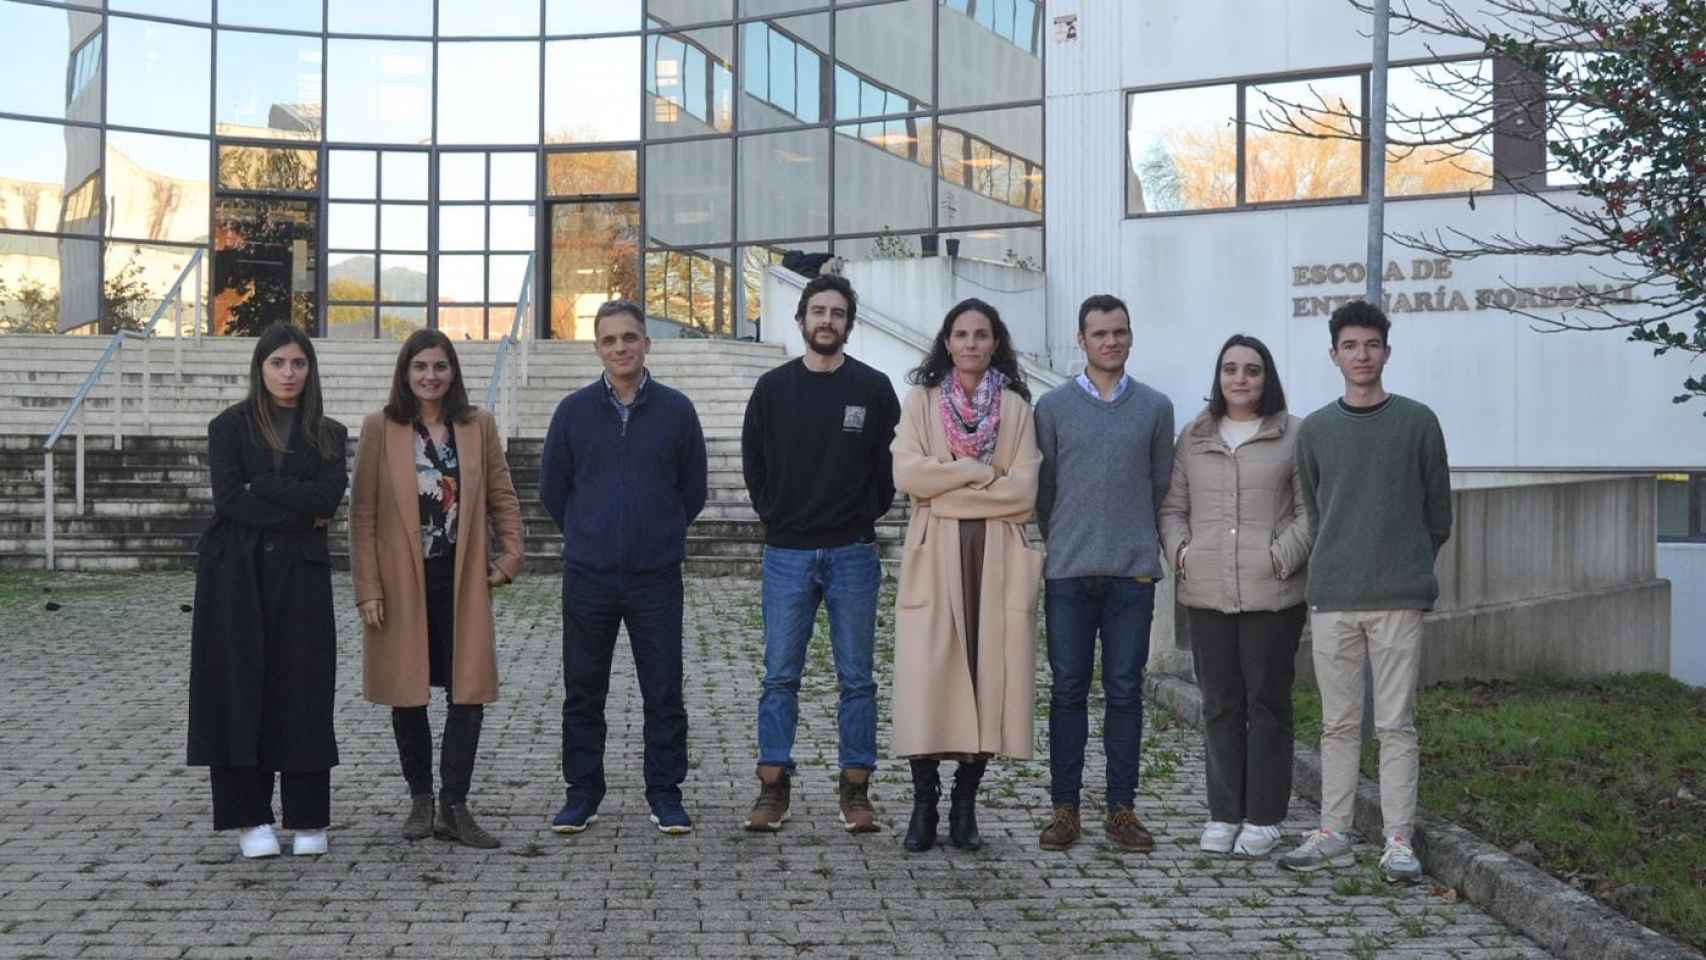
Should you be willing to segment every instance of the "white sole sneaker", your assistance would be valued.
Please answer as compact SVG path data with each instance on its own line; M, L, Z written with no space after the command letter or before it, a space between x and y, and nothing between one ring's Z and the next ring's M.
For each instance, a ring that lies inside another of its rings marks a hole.
M298 831L293 838L292 847L292 854L300 856L315 856L324 855L328 849L328 837L325 829L315 831Z
M1245 823L1232 850L1234 856L1244 858L1262 858L1268 856L1279 846L1283 839L1283 832L1277 826L1259 826Z
M1199 842L1199 849L1207 853L1224 854L1232 852L1240 835L1239 824L1216 821L1209 821L1203 830Z
M598 815L591 815L583 824L578 826L572 825L552 825L551 829L557 834L566 835L577 834L586 830L589 826L598 821Z
M241 855L249 859L269 858L279 856L281 849L271 825L264 825L243 829L239 835Z
M691 825L681 826L665 826L661 824L658 817L655 814L650 816L650 820L657 828L659 832L670 835L681 835L690 833L692 829Z

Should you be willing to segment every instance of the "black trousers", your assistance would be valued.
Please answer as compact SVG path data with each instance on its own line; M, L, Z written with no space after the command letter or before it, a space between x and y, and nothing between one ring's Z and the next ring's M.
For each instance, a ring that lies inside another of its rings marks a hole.
M440 757L441 803L466 802L483 723L483 705L450 703L454 634L454 560L452 554L428 559L425 563L426 603L430 684L443 686L446 692L447 716ZM392 720L402 771L412 795L433 794L432 735L426 705L414 707L393 707Z
M1244 821L1265 827L1283 822L1291 795L1294 736L1291 691L1295 675L1295 662L1307 609L1301 604L1280 611L1231 614L1196 608L1189 609L1190 641L1202 702L1207 760L1207 791L1211 820L1232 823Z
M209 768L215 830L253 827L274 822L272 803L275 775L273 771L250 767L229 767L215 766ZM281 772L277 774L282 802L284 828L294 830L317 830L329 827L330 770L309 772Z

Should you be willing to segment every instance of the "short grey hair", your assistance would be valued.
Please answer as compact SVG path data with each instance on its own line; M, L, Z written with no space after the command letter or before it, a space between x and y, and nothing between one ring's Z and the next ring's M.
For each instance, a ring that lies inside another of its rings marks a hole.
M607 301L597 309L594 320L594 332L596 338L600 321L609 316L625 313L634 318L640 326L642 334L649 336L646 318L643 310L637 304L630 300L618 298Z

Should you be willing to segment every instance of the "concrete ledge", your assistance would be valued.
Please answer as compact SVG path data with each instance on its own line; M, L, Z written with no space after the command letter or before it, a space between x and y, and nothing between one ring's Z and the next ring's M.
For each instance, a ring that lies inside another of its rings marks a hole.
M1494 916L1523 932L1556 956L1568 960L1706 960L1706 956L1632 920L1451 822L1418 810L1414 847L1430 877L1453 887ZM1165 705L1182 723L1201 729L1201 697L1196 685L1176 675L1148 673L1144 685L1149 702ZM1321 776L1320 754L1315 748L1299 743L1294 753L1294 788L1297 793L1319 803ZM1354 805L1356 829L1371 838L1382 835L1378 784L1361 776Z

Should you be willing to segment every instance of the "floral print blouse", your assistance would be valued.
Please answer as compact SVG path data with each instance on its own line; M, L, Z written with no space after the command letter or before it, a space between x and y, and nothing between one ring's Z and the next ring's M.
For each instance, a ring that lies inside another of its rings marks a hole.
M453 554L457 537L459 494L459 466L453 426L447 425L447 435L444 444L434 444L425 425L417 421L415 425L414 457L421 526L423 558L431 558Z

